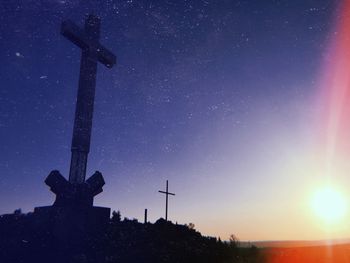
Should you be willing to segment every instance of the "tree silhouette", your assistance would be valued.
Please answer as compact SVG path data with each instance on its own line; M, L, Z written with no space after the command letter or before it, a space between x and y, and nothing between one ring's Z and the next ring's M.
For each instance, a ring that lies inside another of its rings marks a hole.
M112 222L121 222L121 214L119 210L117 211L113 211L112 214L112 219L111 217Z

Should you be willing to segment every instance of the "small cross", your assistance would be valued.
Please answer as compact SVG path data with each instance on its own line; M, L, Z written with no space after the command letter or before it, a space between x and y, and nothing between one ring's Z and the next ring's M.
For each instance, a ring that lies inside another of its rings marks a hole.
M166 207L165 220L168 221L168 196L171 195L175 196L175 193L170 193L168 190L168 180L166 180L166 191L160 191L159 189L159 193L162 193L166 195Z

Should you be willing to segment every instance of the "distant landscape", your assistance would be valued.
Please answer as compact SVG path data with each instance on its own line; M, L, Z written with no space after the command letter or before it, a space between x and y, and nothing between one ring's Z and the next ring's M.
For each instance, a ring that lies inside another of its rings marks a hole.
M288 242L283 245L289 245L289 247L277 247L261 249L263 250L264 257L268 263L333 263L345 263L350 262L350 243L344 244L322 245L316 245L292 247L293 242ZM303 244L306 245L306 243Z
M252 263L256 262L277 263L345 263L350 262L350 243L348 239L308 241L267 241L245 242L232 235L230 240L221 240L214 237L203 236L194 229L195 224L183 225L173 224L162 219L154 223L141 223L134 219L121 218L120 212L114 212L109 225L101 235L102 239L89 238L89 245L78 249L79 253L74 255L72 251L64 247L62 243L54 243L52 237L52 228L49 223L41 220L40 226L35 223L39 219L33 214L24 214L17 210L14 214L0 215L0 262L37 262L63 262L69 258L79 258L80 262L106 262L187 262L191 263L198 262L231 262ZM57 261L50 261L54 254Z
M245 242L241 242L243 246L245 245L249 246L250 245L254 245L260 248L276 248L307 247L313 247L317 246L322 247L320 246L341 245L350 244L350 239L337 239L333 240L306 240L308 241L302 240L293 240L287 241L289 240L281 241L263 241Z
M22 214L20 210L16 210L14 214L0 215L0 263L38 263L42 262L59 263L65 262L104 263L126 262L131 263L153 263L157 262L172 263L208 263L245 262L253 263L264 262L264 255L260 253L258 248L252 245L248 247L241 247L237 238L232 234L230 241L223 241L219 238L204 236L195 229L195 225L190 223L185 225L175 224L162 218L153 223L140 223L135 219L121 218L120 212L113 212L112 217L103 228L97 231L84 232L84 235L79 238L79 242L75 242L73 233L69 233L70 238L61 238L63 234L57 232L59 223L52 221L50 217L44 217L35 213ZM73 232L80 232L76 227Z

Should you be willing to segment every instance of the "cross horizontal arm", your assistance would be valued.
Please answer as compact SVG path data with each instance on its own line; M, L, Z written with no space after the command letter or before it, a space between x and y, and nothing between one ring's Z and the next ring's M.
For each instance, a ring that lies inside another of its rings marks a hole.
M85 35L84 31L79 28L75 23L70 20L65 20L67 21L62 22L61 29L61 34L67 38L71 41L78 46L83 49L88 48L89 44L89 42Z
M98 61L99 61L103 64L108 68L112 68L116 63L116 56L111 52L107 49L100 45L99 46L97 50L98 57Z
M98 42L98 39L92 40L87 35L85 31L80 28L75 23L70 20L67 20L62 23L61 28L61 34L71 41L79 47L84 50L88 50L93 53L97 54L97 60L106 66L106 67L111 68L116 64L116 56L110 51L103 46Z
M172 195L175 196L175 194L173 193L161 191L157 191L164 194Z

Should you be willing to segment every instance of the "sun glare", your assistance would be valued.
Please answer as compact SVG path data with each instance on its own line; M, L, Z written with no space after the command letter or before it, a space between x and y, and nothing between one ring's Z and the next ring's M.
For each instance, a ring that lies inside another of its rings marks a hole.
M312 199L312 208L315 213L324 223L331 224L337 223L346 216L347 208L347 203L346 199L341 192L336 189L330 187L326 187L316 191Z

